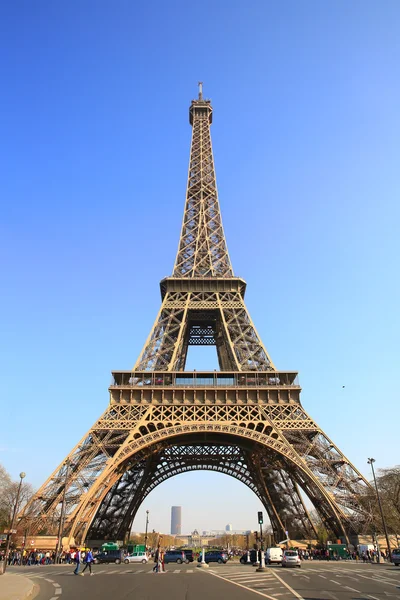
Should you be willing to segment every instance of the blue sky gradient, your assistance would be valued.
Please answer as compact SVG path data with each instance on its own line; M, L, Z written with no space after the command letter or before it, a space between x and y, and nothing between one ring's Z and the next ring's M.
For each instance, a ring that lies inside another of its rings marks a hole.
M363 474L370 478L367 456L375 456L377 468L399 463L393 450L398 437L399 243L400 40L399 36L400 4L395 1L261 1L146 2L90 0L63 2L17 0L0 6L1 81L0 118L2 176L0 181L1 321L1 423L0 460L15 478L21 470L38 487L73 447L107 406L111 369L131 369L150 330L160 304L158 281L171 273L178 242L185 194L191 130L187 111L200 79L215 108L212 135L223 220L234 271L248 282L246 305L278 369L300 370L303 406ZM168 530L170 505L183 505L183 530L220 528L231 522L234 528L255 528L259 500L241 484L223 476L205 472L182 475L157 487L140 510L134 528L143 529L146 507L151 511L151 528ZM199 369L215 366L215 358L192 352L189 367Z

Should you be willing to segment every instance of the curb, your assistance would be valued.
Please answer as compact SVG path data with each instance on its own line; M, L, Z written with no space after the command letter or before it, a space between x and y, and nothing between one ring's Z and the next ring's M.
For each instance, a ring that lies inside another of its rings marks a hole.
M40 586L30 579L22 575L5 573L1 577L0 600L31 600L40 592Z

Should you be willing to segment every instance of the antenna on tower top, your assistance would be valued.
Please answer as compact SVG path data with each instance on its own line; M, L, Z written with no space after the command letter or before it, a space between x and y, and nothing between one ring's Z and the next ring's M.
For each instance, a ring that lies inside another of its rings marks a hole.
M198 98L199 100L203 100L203 89L202 91L203 82L198 82L199 90L199 94Z

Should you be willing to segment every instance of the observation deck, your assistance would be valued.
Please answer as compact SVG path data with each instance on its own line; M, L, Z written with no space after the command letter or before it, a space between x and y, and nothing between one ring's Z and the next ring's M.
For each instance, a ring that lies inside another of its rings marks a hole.
M293 371L250 372L198 371L177 371L173 372L159 371L112 371L112 383L109 388L111 403L148 404L268 404L300 404L300 394L301 390L298 378L298 373Z

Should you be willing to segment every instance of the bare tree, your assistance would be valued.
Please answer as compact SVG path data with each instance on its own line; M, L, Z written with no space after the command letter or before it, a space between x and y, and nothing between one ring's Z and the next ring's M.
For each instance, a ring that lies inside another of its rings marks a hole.
M13 512L17 497L19 485L19 482L14 482L8 473L2 465L0 465L0 526L2 529L10 526ZM33 493L33 489L30 483L23 482L21 488L17 509L17 514L31 497Z

